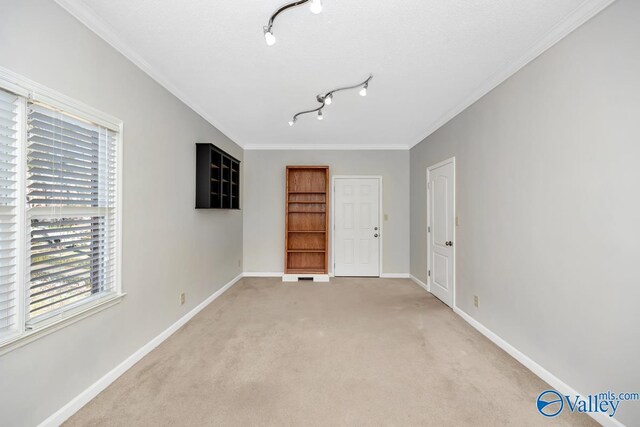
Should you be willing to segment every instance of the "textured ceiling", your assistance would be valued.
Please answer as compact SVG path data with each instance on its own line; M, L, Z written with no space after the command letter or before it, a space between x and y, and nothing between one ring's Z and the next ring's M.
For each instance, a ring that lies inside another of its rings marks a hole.
M61 4L139 64L144 69L241 146L249 148L302 147L341 147L406 148L414 145L513 71L538 49L564 26L604 2L595 0L417 0L392 1L350 0L323 0L323 13L314 16L306 5L287 10L277 18L274 28L277 44L266 47L262 30L272 12L283 4L283 0L136 0L58 0ZM374 75L367 98L359 97L357 91L339 93L324 111L324 121L317 121L314 115L302 116L293 128L286 123L295 112L316 107L315 94L364 80L370 73Z

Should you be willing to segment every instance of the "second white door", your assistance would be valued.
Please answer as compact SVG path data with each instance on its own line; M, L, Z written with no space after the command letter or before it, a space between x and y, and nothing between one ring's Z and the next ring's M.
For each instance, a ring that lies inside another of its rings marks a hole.
M427 193L429 221L428 225L429 247L429 277L431 293L451 307L453 306L454 290L454 231L455 213L454 209L455 199L455 162L451 160L428 169L427 180Z
M380 265L379 267L381 230L380 223L380 180L376 178L336 178L334 189L334 269L335 276L353 276L376 277L380 276Z

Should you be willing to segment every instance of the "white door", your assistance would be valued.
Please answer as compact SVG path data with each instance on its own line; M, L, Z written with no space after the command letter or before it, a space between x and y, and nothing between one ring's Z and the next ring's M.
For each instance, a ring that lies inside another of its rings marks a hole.
M335 178L334 183L334 272L335 276L379 276L380 231L379 210L380 202L379 198L380 182L379 178Z
M443 164L428 169L427 176L427 193L429 221L428 225L429 259L429 276L431 293L451 307L453 306L454 268L454 236L455 214L454 210L455 172L455 166L453 159Z

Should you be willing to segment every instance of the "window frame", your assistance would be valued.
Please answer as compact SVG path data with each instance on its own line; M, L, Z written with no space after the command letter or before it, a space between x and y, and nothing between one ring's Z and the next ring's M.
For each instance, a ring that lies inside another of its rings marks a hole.
M0 355L1 355L119 303L125 295L122 288L122 188L123 142L124 127L122 121L85 104L21 76L0 66L0 89L16 94L20 97L19 116L17 180L17 196L19 201L17 205L16 277L17 313L18 324L15 333L0 341ZM27 110L29 101L38 102L106 128L116 133L115 166L115 233L114 290L106 294L99 294L69 305L27 326L28 316L28 288L30 283L27 257L29 245L28 234L30 228L27 223L31 215L26 199L27 165Z

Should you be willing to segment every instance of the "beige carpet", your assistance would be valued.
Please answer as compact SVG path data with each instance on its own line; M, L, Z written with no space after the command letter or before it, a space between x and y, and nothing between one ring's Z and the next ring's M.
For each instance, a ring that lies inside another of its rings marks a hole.
M67 426L260 426L507 426L595 425L588 416L565 413L553 420L543 418L535 409L535 398L548 386L472 328L443 304L408 279L333 279L330 284L283 283L276 279L243 279L115 382L68 421Z

